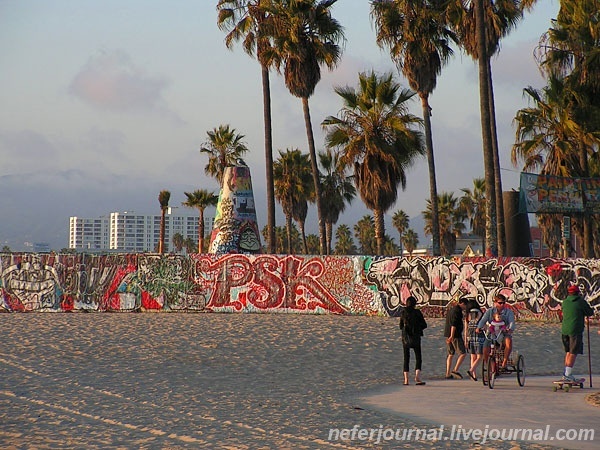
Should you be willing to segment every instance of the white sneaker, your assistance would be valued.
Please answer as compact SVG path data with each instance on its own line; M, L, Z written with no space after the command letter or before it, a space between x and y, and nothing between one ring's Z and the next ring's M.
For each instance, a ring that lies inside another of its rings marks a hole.
M576 378L575 377L571 375L567 376L568 375L563 375L561 381L571 382L575 382L576 380Z

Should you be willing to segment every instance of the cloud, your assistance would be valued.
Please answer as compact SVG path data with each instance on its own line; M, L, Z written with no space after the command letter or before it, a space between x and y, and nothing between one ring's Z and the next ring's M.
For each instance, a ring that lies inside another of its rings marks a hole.
M131 112L144 111L162 111L166 110L163 93L168 84L166 80L158 77L153 77L146 74L132 62L130 57L124 51L115 51L111 53L103 52L92 57L82 68L72 81L69 87L69 92L86 103L96 108L113 111Z
M82 148L87 148L94 154L102 157L103 158L110 157L114 159L122 160L126 158L122 151L123 146L126 142L126 137L123 132L114 130L104 130L94 127L87 131L82 138Z
M43 135L31 130L23 130L21 131L12 131L0 132L0 159L3 173L8 173L11 171L20 171L27 167L36 166L43 161L43 165L47 165L48 161L56 160L59 152L55 146Z

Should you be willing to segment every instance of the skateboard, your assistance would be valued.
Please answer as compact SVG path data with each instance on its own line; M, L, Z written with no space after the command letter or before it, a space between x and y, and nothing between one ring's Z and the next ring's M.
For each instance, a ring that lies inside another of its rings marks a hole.
M553 385L553 390L555 393L558 389L562 390L564 385L564 388L565 392L569 392L570 389L574 387L578 387L583 390L585 378L580 378L573 381L569 381L559 380L553 382L554 386Z

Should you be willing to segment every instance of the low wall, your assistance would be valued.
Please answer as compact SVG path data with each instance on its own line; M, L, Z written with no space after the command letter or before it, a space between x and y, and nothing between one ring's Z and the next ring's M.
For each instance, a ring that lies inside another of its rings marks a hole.
M408 295L416 297L420 307L428 317L442 316L448 304L463 296L475 298L482 306L490 306L495 293L503 292L520 319L556 320L569 283L577 283L598 316L600 312L600 260L536 258L416 258L351 256L245 255L241 254L215 255L200 254L186 255L126 254L60 254L0 253L0 311L165 311L321 313L396 316Z

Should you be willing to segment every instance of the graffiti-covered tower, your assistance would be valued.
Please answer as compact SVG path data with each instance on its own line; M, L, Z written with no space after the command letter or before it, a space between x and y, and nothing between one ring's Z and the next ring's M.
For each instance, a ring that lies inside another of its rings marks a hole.
M225 168L222 185L217 206L217 210L210 241L209 252L214 254L237 253L260 253L261 243L255 207L250 171L248 166L240 164L235 166L229 166Z

